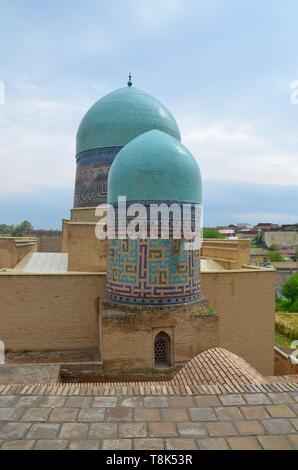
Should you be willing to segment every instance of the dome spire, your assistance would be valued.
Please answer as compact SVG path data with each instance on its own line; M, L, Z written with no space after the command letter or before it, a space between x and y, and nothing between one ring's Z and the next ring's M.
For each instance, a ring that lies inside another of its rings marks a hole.
M132 87L132 77L130 72L129 74L129 79L128 84L127 82L128 87Z

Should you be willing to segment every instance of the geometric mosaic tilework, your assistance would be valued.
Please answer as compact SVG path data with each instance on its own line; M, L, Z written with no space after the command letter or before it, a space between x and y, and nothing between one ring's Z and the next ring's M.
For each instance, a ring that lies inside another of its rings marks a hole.
M185 240L166 239L150 240L113 239L108 241L108 258L107 291L108 297L118 302L151 305L167 305L183 303L196 300L200 297L200 277L199 250L189 251L184 249Z

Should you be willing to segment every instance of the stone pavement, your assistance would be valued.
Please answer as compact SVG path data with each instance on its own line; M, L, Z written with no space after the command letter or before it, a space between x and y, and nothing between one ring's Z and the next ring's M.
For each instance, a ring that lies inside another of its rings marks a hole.
M0 442L1 450L10 449L117 449L179 450L212 449L298 449L298 391L214 394L195 395L190 393L178 394L172 389L154 386L141 390L134 390L128 383L117 395L117 388L100 388L95 385L71 384L43 385L9 385L0 387Z

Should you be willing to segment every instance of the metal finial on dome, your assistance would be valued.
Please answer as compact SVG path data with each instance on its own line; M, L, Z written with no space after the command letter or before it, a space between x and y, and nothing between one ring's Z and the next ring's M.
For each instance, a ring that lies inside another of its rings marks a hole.
M130 72L129 76L129 80L127 85L129 86L127 87L132 87L132 77Z

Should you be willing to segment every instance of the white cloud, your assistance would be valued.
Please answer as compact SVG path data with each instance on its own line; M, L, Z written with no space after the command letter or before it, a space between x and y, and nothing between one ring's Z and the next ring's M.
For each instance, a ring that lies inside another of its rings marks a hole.
M196 119L194 117L190 119L181 119L181 127L183 142L192 152L199 162L204 179L214 180L226 182L242 182L254 184L287 185L298 186L298 163L297 152L292 144L297 137L292 135L292 142L283 136L273 136L269 139L257 132L251 123L205 123L197 119L197 124L193 125Z

